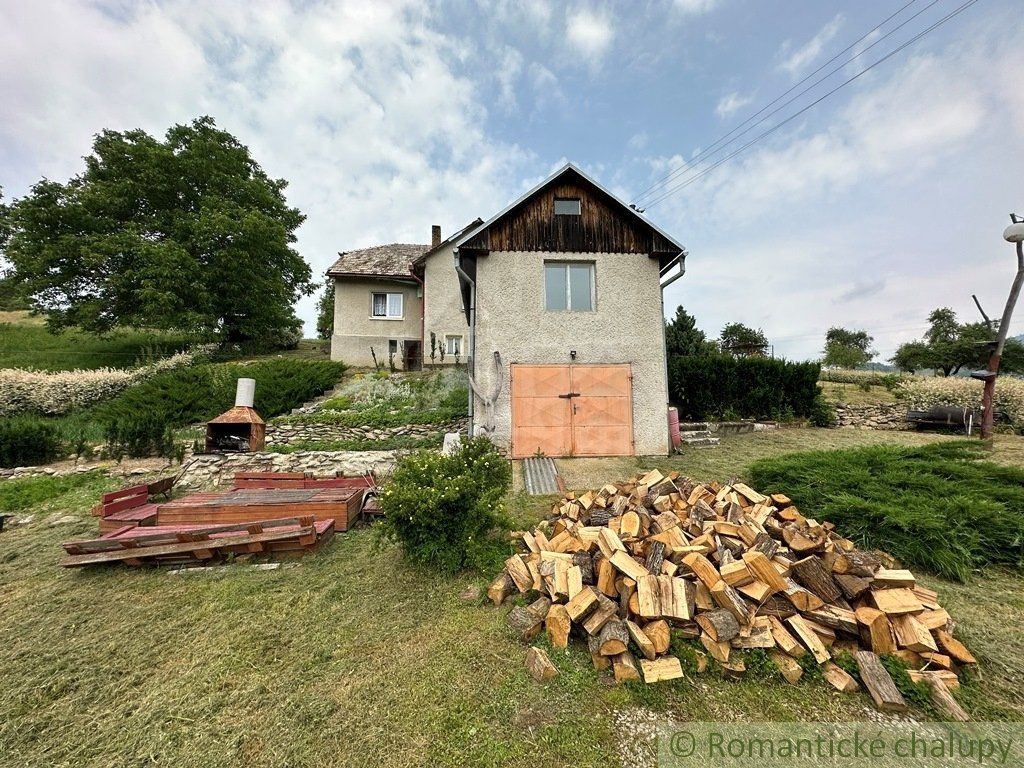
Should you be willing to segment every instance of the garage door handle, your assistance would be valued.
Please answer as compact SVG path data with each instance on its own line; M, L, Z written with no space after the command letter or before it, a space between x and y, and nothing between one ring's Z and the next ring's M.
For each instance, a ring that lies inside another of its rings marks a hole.
M561 394L557 396L560 398L569 399L580 396L580 393L576 392L570 392L566 394Z

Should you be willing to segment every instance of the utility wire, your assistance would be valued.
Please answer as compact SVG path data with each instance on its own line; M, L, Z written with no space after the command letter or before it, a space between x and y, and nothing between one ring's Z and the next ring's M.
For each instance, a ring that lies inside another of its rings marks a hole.
M962 5L875 62L804 107L718 161L662 193L646 204L645 209L661 202L682 189L688 186L726 162L773 133L865 74L919 40L932 31L961 13L980 0L968 0Z
M637 195L633 202L637 204L653 190L668 183L673 178L716 151L715 148L749 123L757 118L777 103L877 31L883 26L917 1L911 0L859 38L749 117L701 151L685 165L676 169L657 181ZM903 22L874 43L846 61L842 66L846 65L889 36L937 3L939 0L934 0L930 4ZM780 109L825 80L841 68L833 70L802 91L784 105ZM742 132L747 132L779 110L775 110Z

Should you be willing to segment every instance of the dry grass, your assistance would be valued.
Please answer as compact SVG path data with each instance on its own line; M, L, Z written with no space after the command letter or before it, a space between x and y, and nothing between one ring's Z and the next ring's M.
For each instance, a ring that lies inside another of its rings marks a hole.
M739 720L866 720L872 711L866 695L840 696L818 678L791 687L753 665L748 680L730 683L710 673L655 687L610 685L591 670L588 655L579 648L551 654L561 676L541 687L523 673L524 648L504 627L505 612L461 595L468 586L483 589L490 573L449 579L409 566L393 547L375 548L373 531L365 529L338 536L330 548L291 567L259 573L234 565L212 574L178 575L124 567L73 572L58 569L60 540L93 534L95 523L87 509L113 480L96 480L51 497L36 496L35 522L0 533L0 750L0 766L118 766L156 763L177 766L447 766L602 766L617 763L613 711L641 707L678 719ZM1024 578L996 570L960 586L929 580L961 623L959 632L983 660L984 680L969 687L962 700L976 718L1022 718ZM708 478L740 474L753 459L776 451L862 443L881 433L787 430L727 439L719 449L695 451L660 464ZM513 511L524 525L544 517L551 499L514 495ZM601 480L630 474L637 461L603 465ZM48 515L77 514L77 524L49 526ZM935 439L904 435L899 440Z
M823 381L819 383L826 399L831 402L853 405L893 403L897 400L894 394L883 386L871 385L866 390L857 384Z

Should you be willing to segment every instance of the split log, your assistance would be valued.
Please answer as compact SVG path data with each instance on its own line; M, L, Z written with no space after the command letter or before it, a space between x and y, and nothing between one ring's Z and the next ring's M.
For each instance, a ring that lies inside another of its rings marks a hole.
M825 679L834 687L841 692L848 693L859 690L859 686L855 679L848 673L833 662L829 661L822 666L822 672Z
M841 593L831 575L817 556L810 556L790 564L790 570L792 577L799 583L826 603L834 603L841 597Z
M889 615L920 612L925 609L911 589L902 588L880 590L872 589L870 596L876 607Z
M516 634L519 638L525 642L530 642L538 635L541 630L543 623L543 618L538 616L533 612L526 608L516 606L509 614L506 620L508 625Z
M583 627L586 632L591 635L597 635L608 621L617 615L618 604L598 593L594 593L597 595L598 604L596 608L583 622Z
M704 555L694 552L683 557L683 564L693 572L709 590L722 580L718 571L714 566Z
M648 575L640 578L637 583L638 612L641 617L648 618L661 618L662 612L659 577L652 575Z
M696 616L696 622L707 635L715 642L729 642L739 634L739 625L735 615L722 607L714 610L701 613Z
M582 582L585 586L594 584L594 572L592 555L588 552L584 551L573 553L572 562L573 566L579 568Z
M843 553L836 557L832 564L832 572L840 574L846 574L863 577L872 577L881 567L881 561L876 554L858 550Z
M607 557L602 556L597 563L597 587L600 592L609 597L616 596L617 592L615 585L615 581L617 576L617 572Z
M790 656L778 651L770 651L769 656L787 682L794 684L800 680L803 674L803 668Z
M937 708L951 720L961 722L970 722L970 717L954 698L946 684L941 677L933 673L924 673L930 687L931 697Z
M651 541L648 547L646 562L646 567L649 572L656 575L661 574L665 551L665 543L660 541Z
M622 574L637 581L642 577L649 574L648 570L625 550L616 550L610 558L612 565Z
M656 658L657 654L654 645L650 639L639 625L632 621L626 619L625 623L631 639L646 659L652 660Z
M774 616L768 616L768 626L776 645L791 657L799 657L805 654L806 650L786 628L778 617Z
M643 627L643 631L651 641L657 654L662 654L667 652L670 646L671 636L670 628L667 622L663 620L658 620L647 623Z
M699 639L713 659L721 663L727 663L731 652L731 645L727 642L718 642L713 640L707 635L702 633Z
M567 603L566 607L568 615L571 621L578 621L598 607L600 598L598 593L590 586L586 586L575 596Z
M533 579L525 562L520 555L512 555L505 563L506 568L513 581L520 592L524 593L531 590L533 586Z
M594 636L588 636L588 647L594 667L598 672L612 667L612 661L608 657L602 656L599 652L599 646L600 642L598 637Z
M859 624L863 625L866 636L866 645L877 654L883 655L896 651L896 641L894 631L888 618L884 612L869 606L861 606L855 613Z
M742 561L746 564L747 568L755 578L769 587L771 593L785 591L789 586L776 569L773 563L762 553L758 551L748 551L742 555Z
M636 659L628 650L612 658L613 671L616 682L625 682L631 680L637 680L641 679Z
M490 585L487 591L487 596L495 606L499 606L510 595L516 587L511 577L507 571L503 571Z
M899 645L910 650L920 652L925 651L938 652L938 647L930 631L911 614L900 614L892 617L892 625Z
M567 595L570 600L581 591L583 587L582 572L578 566L572 565L567 570L566 576L567 586Z
M876 654L870 651L859 651L855 656L857 662L861 680L874 701L877 708L882 711L899 712L907 712L908 706Z
M787 619L789 626L804 645L812 654L818 663L822 664L830 659L830 655L819 637L805 619L798 615L795 615Z
M977 664L977 660L969 650L958 640L951 635L953 634L941 629L935 631L934 635L940 648L947 654L960 663L966 665Z
M850 600L854 600L866 592L871 587L871 580L867 578L855 576L847 574L834 574L833 579L842 591L845 597Z
M557 676L558 672L550 660L547 653L543 649L536 647L531 647L527 652L525 664L529 673L537 682L546 682Z
M545 597L540 597L528 606L527 605L527 610L531 611L534 615L543 620L546 616L552 604L551 600Z
M680 660L676 657L668 656L653 660L644 659L640 661L644 682L650 684L661 681L676 679L683 676Z
M903 569L879 569L872 576L872 586L876 588L886 588L899 587L912 588L916 586L916 579L911 571Z
M627 650L629 641L629 633L624 621L617 619L611 619L602 627L599 637L599 653L606 656L617 656Z
M752 613L750 607L736 591L721 579L710 590L712 598L718 606L727 610L736 618L738 622L744 624L748 622Z
M569 637L571 629L571 620L565 605L557 604L551 606L545 620L546 631L551 645L556 648L567 648Z

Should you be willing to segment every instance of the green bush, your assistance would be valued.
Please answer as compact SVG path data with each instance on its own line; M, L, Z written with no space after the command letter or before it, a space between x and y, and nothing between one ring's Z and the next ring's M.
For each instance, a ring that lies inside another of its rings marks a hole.
M384 538L397 541L412 561L450 572L469 567L484 569L491 567L504 546L497 532L499 528L508 527L503 499L511 484L511 470L509 464L485 437L466 439L460 449L449 456L430 451L420 451L400 459L381 496L381 508L386 515L380 532Z
M769 418L773 419L810 418L820 409L820 390L817 383L821 367L816 363L796 363L783 360L759 357L740 357L717 355L676 356L669 359L668 367L669 391L672 403L678 407L680 419L699 420L737 415L744 418Z
M19 416L10 418L0 419L0 467L30 466L48 463L58 458L62 454L63 446L58 429L53 423L35 417Z
M152 413L143 412L135 416L115 419L107 423L105 429L105 440L108 454L119 459L124 456L135 457L157 456L168 457L174 453L174 427L157 415Z
M803 512L817 520L835 522L837 529L863 547L885 550L910 568L922 568L946 578L963 581L972 569L993 564L1024 568L1024 469L980 460L981 448L976 443L948 442L913 448L885 446L788 454L755 462L749 471L750 484L763 492L785 492Z

